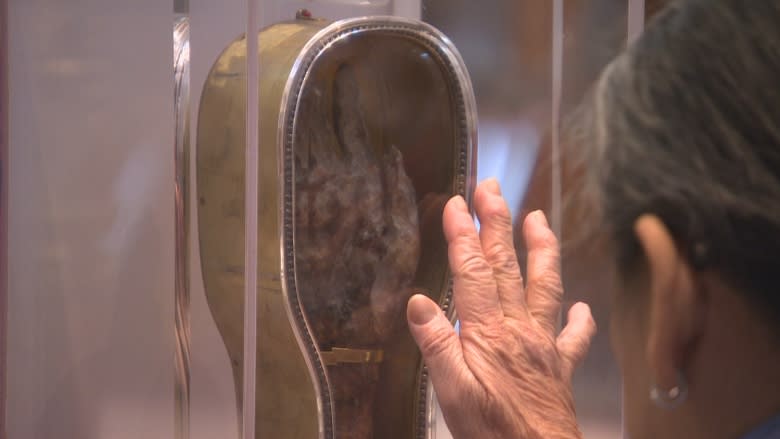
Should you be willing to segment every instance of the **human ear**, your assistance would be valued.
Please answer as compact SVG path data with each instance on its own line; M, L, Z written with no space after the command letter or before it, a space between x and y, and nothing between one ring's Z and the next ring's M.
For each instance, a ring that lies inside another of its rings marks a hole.
M679 374L684 373L686 358L693 348L701 331L702 316L705 312L704 301L705 292L696 287L693 270L685 257L680 251L666 225L656 215L641 215L634 224L634 232L644 252L647 264L649 300L650 309L646 352L649 369L656 386L661 389L671 389L679 385Z

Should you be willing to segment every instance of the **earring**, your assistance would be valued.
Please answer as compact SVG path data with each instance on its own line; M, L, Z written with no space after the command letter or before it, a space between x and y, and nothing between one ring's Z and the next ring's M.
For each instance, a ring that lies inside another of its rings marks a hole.
M678 371L677 385L668 390L662 390L656 385L651 386L649 394L650 398L658 407L671 410L676 408L686 401L688 394L688 384L682 372Z

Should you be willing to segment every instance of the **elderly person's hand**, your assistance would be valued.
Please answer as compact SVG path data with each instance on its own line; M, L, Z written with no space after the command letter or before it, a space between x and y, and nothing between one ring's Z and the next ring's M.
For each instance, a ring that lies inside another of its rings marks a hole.
M558 242L541 212L534 212L525 219L523 231L529 249L527 281L525 287L513 247L511 214L494 179L478 186L475 195L475 209L481 224L479 233L462 197L451 198L444 210L444 230L449 246L449 260L453 276L455 308L460 322L460 337L436 304L422 294L411 297L408 306L408 319L411 332L421 350L446 421L455 438L534 438L545 439L582 437L576 422L570 378L576 365L585 355L596 326L586 304L577 304L569 310L567 326L555 337L562 296Z

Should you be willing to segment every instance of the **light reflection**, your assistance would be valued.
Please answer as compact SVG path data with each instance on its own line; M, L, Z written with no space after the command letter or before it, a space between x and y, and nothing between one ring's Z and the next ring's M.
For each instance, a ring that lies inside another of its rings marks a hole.
M513 218L518 214L519 208L531 175L536 156L541 140L540 132L530 123L525 121L510 121L506 122L490 121L485 121L480 124L478 168L477 175L480 181L489 178L496 178L501 185L503 194L509 205Z

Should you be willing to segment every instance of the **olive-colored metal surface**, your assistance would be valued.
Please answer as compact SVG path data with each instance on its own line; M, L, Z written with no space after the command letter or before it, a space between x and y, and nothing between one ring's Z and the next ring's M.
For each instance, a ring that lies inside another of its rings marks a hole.
M476 127L474 99L468 76L454 47L435 29L414 21L383 17L348 20L331 24L305 18L273 26L260 33L260 153L257 437L350 439L426 437L430 407L427 382L419 353L405 326L405 304L413 292L423 292L449 308L449 286L446 245L440 225L444 202L456 192L470 198L475 167ZM239 38L219 57L205 84L200 107L197 146L198 217L202 267L208 302L231 359L237 391L240 395L243 336L245 80L245 40Z
M293 63L304 44L326 23L308 20L274 25L259 34L259 55L263 68L260 84L260 173L262 181L259 204L259 226L263 234L258 256L259 263L257 379L260 390L256 405L257 437L313 438L318 436L319 427L317 403L309 371L286 315L280 280L277 163L277 126L282 95ZM241 395L243 343L244 210L246 69L246 40L242 38L232 43L219 57L208 77L201 98L197 137L197 161L198 227L203 278L208 303L231 360L238 399Z

